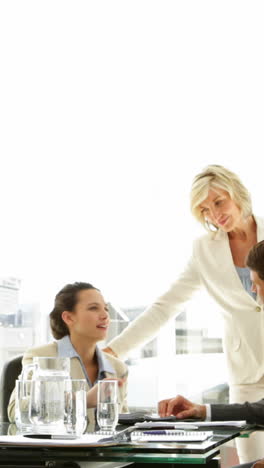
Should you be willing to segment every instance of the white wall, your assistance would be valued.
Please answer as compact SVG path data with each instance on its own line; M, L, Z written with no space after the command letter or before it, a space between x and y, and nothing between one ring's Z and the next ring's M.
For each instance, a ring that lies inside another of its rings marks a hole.
M90 281L100 288L107 297L122 307L150 303L177 275L189 255L192 239L201 231L189 214L189 190L193 176L209 163L223 164L238 172L251 191L257 212L263 215L263 110L264 106L263 5L262 1L146 1L142 0L120 1L4 0L0 3L0 61L1 65L0 88L0 157L1 237L0 242L1 276L13 275L22 279L21 302L40 302L42 315L50 312L55 292L67 282L78 280Z

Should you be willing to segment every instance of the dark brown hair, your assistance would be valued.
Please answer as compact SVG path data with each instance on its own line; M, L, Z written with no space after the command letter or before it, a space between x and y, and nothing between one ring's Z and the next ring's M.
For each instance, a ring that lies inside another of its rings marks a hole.
M252 270L256 272L261 280L264 280L264 241L261 241L252 247L249 252L246 262L247 266Z
M50 317L50 325L52 333L55 339L60 339L69 334L69 330L66 324L62 318L63 311L68 311L73 312L76 305L78 301L78 293L83 290L90 289L98 289L93 286L89 283L81 282L76 282L72 284L68 284L61 289L57 294L55 298L54 308L49 315Z

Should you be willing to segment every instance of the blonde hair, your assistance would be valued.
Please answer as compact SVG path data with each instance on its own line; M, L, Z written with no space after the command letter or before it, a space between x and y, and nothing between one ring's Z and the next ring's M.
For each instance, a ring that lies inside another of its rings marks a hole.
M224 167L219 165L209 165L199 174L195 177L192 184L190 198L191 211L195 218L209 230L211 230L203 216L199 207L200 205L208 196L209 189L220 189L225 190L236 204L241 210L242 214L245 218L252 214L251 196L246 188L242 183L237 175ZM217 226L213 226L217 229Z

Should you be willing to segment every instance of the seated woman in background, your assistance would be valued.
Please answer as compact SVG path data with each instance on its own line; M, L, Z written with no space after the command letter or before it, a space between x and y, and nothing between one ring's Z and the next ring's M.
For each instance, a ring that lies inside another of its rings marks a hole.
M23 356L22 365L25 366L32 363L34 357L69 357L71 361L70 373L72 378L79 379L86 379L88 394L88 412L89 426L95 423L94 407L96 406L97 390L96 381L106 378L114 378L119 379L118 394L120 412L128 412L126 401L127 385L126 381L127 367L122 361L101 351L95 343L106 338L110 320L107 306L100 291L88 283L76 282L67 285L56 295L54 308L50 314L50 324L53 336L57 341L27 350ZM15 416L15 393L13 390L8 407L8 414L10 422L14 422Z

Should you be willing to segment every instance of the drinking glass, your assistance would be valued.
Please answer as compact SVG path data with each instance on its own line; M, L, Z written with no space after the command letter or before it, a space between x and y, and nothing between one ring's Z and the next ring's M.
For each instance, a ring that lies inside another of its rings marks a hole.
M99 426L101 430L106 431L114 432L118 421L118 416L119 412L118 407L118 380L98 380L97 406L97 421Z
M15 422L17 427L21 433L30 432L32 429L32 424L29 418L29 411L31 391L32 381L30 380L16 380L15 389Z
M57 380L53 378L50 381L47 377L42 379L32 380L31 391L32 389L29 408L29 418L34 428L34 432L39 433L58 434L62 434L66 432L66 429L64 423L64 412L65 402L64 398L65 386L65 379L59 379Z
M69 379L65 381L65 423L67 432L75 435L80 436L84 433L87 423L87 383L85 379Z

